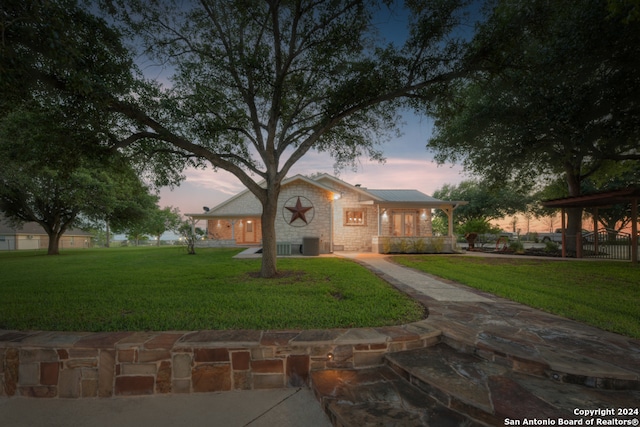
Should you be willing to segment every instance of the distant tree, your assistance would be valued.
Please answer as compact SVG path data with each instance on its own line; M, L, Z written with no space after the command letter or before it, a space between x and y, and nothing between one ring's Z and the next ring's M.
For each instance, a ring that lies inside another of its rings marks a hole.
M155 209L148 221L148 227L149 233L156 238L156 246L160 246L160 239L163 234L168 231L177 231L181 223L181 218L179 208L174 208L169 206L169 207Z
M100 218L116 206L131 204L126 198L130 193L124 188L143 187L127 162L105 149L99 149L98 135L89 127L84 125L83 113L75 109L64 109L54 106L33 106L29 109L16 110L0 118L0 210L15 225L33 221L41 225L49 237L48 254L59 254L59 240L66 230Z
M445 200L463 200L469 203L458 207L454 210L454 225L459 225L471 221L478 220L487 222L494 219L500 219L513 214L526 211L530 197L514 188L506 182L500 187L492 186L487 182L472 180L466 180L456 184L446 184L432 193L434 198Z
M183 239L186 245L188 254L196 254L195 247L196 241L200 238L204 236L206 232L200 228L194 227L192 223L187 221L183 221L180 225L177 230Z
M398 107L415 107L431 101L443 83L459 73L454 67L459 53L456 32L465 0L437 1L405 1L407 42L384 40L377 29L377 16L392 2L333 0L283 2L271 0L249 2L230 0L192 2L115 0L102 2L118 21L126 23L120 34L132 35L144 55L165 65L170 76L170 86L139 84L132 91L129 77L120 72L133 55L122 54L118 33L70 0L45 2L50 9L21 7L22 2L10 0L4 18L4 37L10 47L0 61L9 64L9 77L22 84L24 75L64 92L90 99L97 108L119 113L122 120L131 124L129 134L120 134L112 146L130 152L153 152L171 171L186 165L205 165L232 172L262 203L262 277L272 277L277 273L275 222L281 183L293 166L310 150L329 152L339 167L352 165L362 154L381 161L382 155L376 144L396 127Z
M590 192L612 191L632 187L640 187L640 162L622 161L624 162L608 162L601 167L585 184L585 193ZM631 213L630 202L613 205L598 209L598 219L604 228L610 231L611 236L629 226L632 220ZM593 211L589 212L592 216Z
M156 226L153 221L158 215L160 209L158 205L159 196L149 193L142 197L134 207L136 216L133 218L120 223L118 228L113 229L117 233L122 233L126 235L127 239L137 246L143 241L149 240L150 236L155 236Z
M173 231L177 232L182 223L179 209L171 207L160 208L158 204L159 197L155 195L149 195L148 199L145 203L138 206L141 210L140 213L141 217L134 221L130 221L128 226L119 231L126 233L128 239L132 241L137 247L141 240L147 240L151 237L155 238L156 242L156 246L160 246L160 239L163 234L168 231Z
M640 186L640 162L632 161L603 161L597 171L581 182L581 193L588 194ZM607 229L619 231L628 226L631 221L630 203L622 203L598 209L598 218L603 227ZM560 178L548 184L533 196L534 200L538 202L548 200L563 198L569 196L563 179ZM549 231L552 232L561 227L554 222L558 209L550 209L542 207L539 203L535 203L532 211L536 217L549 217ZM593 215L593 208L584 212L583 219Z
M106 231L107 239L106 246L109 247L110 240L109 239L111 234L126 234L128 230L138 227L140 223L145 223L150 214L157 206L158 197L145 185L139 182L135 182L127 180L123 182L118 179L120 177L114 177L118 185L106 187L105 192L113 203L104 206L103 215L97 220L106 225Z
M537 0L518 2L505 0L493 2L489 19L480 26L469 45L468 59L483 66L451 85L435 111L436 134L428 144L439 162L461 161L466 169L495 183L514 181L529 185L562 177L568 197L582 195L582 182L598 171L605 161L640 161L638 146L640 138L640 51L640 33L636 22L625 21L628 14L620 10L612 14L608 9L608 0ZM567 209L567 231L570 236L581 233L582 208ZM625 11L637 6L637 0L615 2ZM568 238L568 250L575 246L577 240Z
M500 233L501 229L493 225L485 219L479 218L477 219L472 219L462 224L457 228L457 232L462 235L473 232L480 234L492 234L496 235Z

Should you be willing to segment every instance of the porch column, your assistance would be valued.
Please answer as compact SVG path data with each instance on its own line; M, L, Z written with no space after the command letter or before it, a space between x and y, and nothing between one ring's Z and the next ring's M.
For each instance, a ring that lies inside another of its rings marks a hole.
M233 219L229 222L231 222L231 239L234 240L235 240L235 220Z
M599 250L598 228L598 207L594 208L593 218L594 234L594 255L598 256Z
M456 209L452 206L448 206L450 207L442 207L441 209L447 214L448 220L448 237L454 238L453 237L453 210Z
M633 198L631 201L631 216L632 220L631 255L631 263L638 263L638 198Z
M562 242L562 257L566 259L566 232L565 213L565 209L561 207L561 222L562 232L561 236Z

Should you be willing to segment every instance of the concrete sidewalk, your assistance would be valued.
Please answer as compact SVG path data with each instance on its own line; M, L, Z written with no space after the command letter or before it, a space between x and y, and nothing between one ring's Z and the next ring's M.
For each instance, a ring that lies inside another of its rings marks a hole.
M385 255L373 254L351 253L340 253L342 257L358 260L368 265L389 281L397 281L411 288L417 292L429 297L437 301L476 302L493 302L489 299L479 294L464 289L460 286L446 283L442 280L415 270L390 262Z
M4 427L137 427L150 426L159 427L184 426L269 427L273 426L286 427L306 426L311 427L329 427L331 423L310 390L306 388L291 389L267 390L159 396L100 399L50 399L22 398L0 399L0 425Z

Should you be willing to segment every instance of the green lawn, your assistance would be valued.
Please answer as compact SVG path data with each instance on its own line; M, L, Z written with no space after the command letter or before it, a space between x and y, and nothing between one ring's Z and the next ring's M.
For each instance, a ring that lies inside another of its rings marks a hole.
M280 278L267 280L255 277L260 267L260 259L241 260L231 259L238 249L199 249L197 256L187 255L183 247L162 248L119 248L63 251L60 256L47 256L41 252L0 252L0 329L79 331L111 331L233 329L298 329L385 326L420 320L424 315L423 308L356 263L336 258L287 258L279 260Z
M399 263L534 307L604 329L640 339L640 265L613 261L544 260L516 258L449 256L398 256L393 259Z

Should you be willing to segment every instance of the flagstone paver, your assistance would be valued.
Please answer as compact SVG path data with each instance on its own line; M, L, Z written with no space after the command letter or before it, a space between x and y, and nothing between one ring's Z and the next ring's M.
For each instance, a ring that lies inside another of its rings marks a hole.
M312 372L312 380L318 397L336 425L498 425L585 425L592 421L598 425L638 425L638 412L622 417L605 416L588 418L574 413L578 409L593 410L629 407L633 411L640 411L640 341L609 332L553 315L394 264L389 257L373 254L345 254L361 263L425 305L429 311L428 319L420 324L442 332L440 343L424 348L385 354L385 367L369 371L366 376L350 369ZM397 384L398 377L420 390L415 395L429 401L421 406L408 406ZM450 414L447 410L463 416L463 420L441 419L436 423L427 416L432 413ZM377 390L377 397L368 396L360 391L364 386ZM398 376L389 377L388 366ZM379 416L379 422L373 421L372 413ZM420 284L420 275L426 284ZM385 404L379 405L382 396Z

